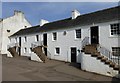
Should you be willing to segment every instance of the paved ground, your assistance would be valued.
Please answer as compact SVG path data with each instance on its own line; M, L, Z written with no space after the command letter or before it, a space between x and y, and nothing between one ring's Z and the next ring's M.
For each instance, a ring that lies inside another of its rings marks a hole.
M72 64L58 61L50 60L50 61L46 63L42 63L31 61L27 60L29 59L24 58L20 57L22 58L9 58L3 57L2 60L3 67L2 72L3 72L2 77L3 81L108 81L117 80L119 79L115 79L108 77L100 75L87 72L80 70L80 69L77 65L76 67Z

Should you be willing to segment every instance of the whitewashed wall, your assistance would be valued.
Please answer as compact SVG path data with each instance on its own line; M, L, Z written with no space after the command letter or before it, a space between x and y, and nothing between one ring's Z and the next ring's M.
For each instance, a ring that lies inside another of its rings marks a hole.
M71 62L71 47L76 47L78 51L79 50L81 50L81 43L82 39L86 36L89 36L88 32L89 32L88 28L84 28L78 27L77 28L71 29L57 30L53 30L55 31L48 32L48 52L52 55L48 55L49 58L63 61ZM78 39L75 38L75 29L81 29L82 35L81 34L82 38ZM57 32L57 40L55 41L52 40L52 34L53 32ZM77 51L77 55L76 59L77 57L77 62L80 63L80 59L81 53L80 53ZM60 48L60 54L58 55L55 54L55 48L58 47ZM65 30L67 34L65 35L63 35L63 34Z
M110 34L111 30L110 32L111 28L110 30L110 24L118 23L118 21L114 21L112 22L108 22L99 24L100 29L99 27L99 34L100 32L99 37L99 41L100 45L104 46L106 48L112 52L112 47L116 47L120 46L119 42L120 38L120 37L116 36L111 36L111 32Z
M27 56L31 57L29 56L33 54L30 49L31 48L31 44L35 42L37 42L36 37L37 34L39 37L39 41L41 41L42 35L41 37L41 33L34 33L36 34L31 34L25 35L17 36L17 42L19 43L19 37L21 37L21 56ZM15 39L16 37L11 37L11 43L15 43L16 40ZM25 43L25 36L27 40ZM25 49L26 47L27 51L25 53Z
M86 37L90 37L91 39L90 34L91 34L90 31L90 27L94 26L98 26L99 28L99 41L100 45L101 45L110 50L111 51L113 46L118 46L118 38L116 37L111 37L110 34L110 24L117 23L114 20L113 22L109 22L103 23L93 24L85 26L71 28L67 28L63 30L59 30L49 31L41 33L32 34L28 35L25 35L21 36L22 41L21 52L22 56L30 56L29 50L31 45L31 43L35 42L35 39L36 35L40 35L39 36L40 41L43 41L43 34L46 33L47 33L47 37L48 53L47 51L48 55L49 58L58 60L71 62L71 47L75 47L80 50L83 48L81 48L82 40ZM81 29L81 38L79 39L75 39L75 30L77 29ZM52 34L53 32L57 32L57 40L55 41L52 40ZM77 50L77 62L80 63L81 61L80 56L81 58L81 52L80 54ZM58 55L55 54L55 48L58 47L60 48L60 54ZM27 42L24 42L24 37L26 36L27 38ZM27 48L27 52L25 54L24 51L25 46ZM65 30L67 34L65 35L63 35L63 34ZM90 42L90 39L89 40Z
M113 70L113 68L109 67L110 66L103 63L105 62L101 62L101 61L96 59L96 57L91 57L91 55L90 54L86 54L82 53L81 60L81 69L87 71L96 73L108 76L120 78L120 75L117 70Z
M18 14L16 11L15 15L10 17L3 20L3 30L1 31L2 33L2 48L1 52L2 54L6 54L7 52L7 45L9 44L9 40L8 37L21 29L25 28L25 26L30 27L31 26L29 22L25 19L24 14L19 12ZM10 32L7 32L7 30L10 30Z

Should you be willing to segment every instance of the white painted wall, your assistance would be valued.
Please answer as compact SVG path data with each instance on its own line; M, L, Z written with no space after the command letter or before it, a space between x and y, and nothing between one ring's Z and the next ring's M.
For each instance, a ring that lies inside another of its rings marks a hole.
M42 37L41 38L41 33L35 33L35 34L21 35L22 36L11 37L11 43L15 43L16 40L14 39L17 38L17 42L19 43L19 37L21 37L21 56L28 56L29 57L33 54L34 55L32 51L31 53L30 47L31 49L31 44L38 41L36 39L36 35L40 36L39 37L39 41L38 42L41 41ZM25 43L25 36L27 40ZM25 53L25 49L26 47L26 51Z
M7 54L7 46L9 43L9 41L8 37L21 29L25 28L25 26L30 27L31 25L25 18L23 13L21 12L15 12L14 16L12 16L3 20L3 30L1 31L2 35L2 44L1 49L2 47L1 52L3 54ZM7 30L10 30L10 32L7 32Z
M87 71L96 73L104 75L113 77L117 77L120 78L119 76L120 76L118 73L120 73L118 71L114 70L113 69L108 66L110 65L105 65L104 63L99 60L96 59L96 57L91 57L91 55L90 54L86 54L82 53L81 60L81 69Z
M43 41L43 34L46 33L47 33L47 39L48 43L47 41L48 49L48 58L54 59L58 60L71 62L71 47L75 47L80 50L83 48L81 48L82 40L86 37L90 37L91 39L90 34L91 34L90 31L90 27L94 26L98 26L99 28L99 41L100 45L101 45L110 50L111 52L111 48L114 46L118 46L118 38L114 37L110 37L110 24L117 23L114 20L113 22L109 22L94 24L94 23L90 25L82 26L80 27L68 28L61 30L47 31L47 32L32 34L26 35L22 35L21 37L22 41L21 52L22 56L30 56L29 50L31 46L31 42L32 43L36 41L35 37L37 36L35 35L39 35L40 42L41 41ZM75 30L77 29L81 29L81 37L80 39L76 39L75 36ZM55 32L57 32L57 40L55 41L53 41L52 37L52 33ZM77 50L77 62L79 63L81 62L81 58L80 60L81 52L80 54ZM55 54L55 49L56 47L60 47L60 54L58 55ZM27 42L24 42L24 37L26 36L27 38ZM27 48L27 52L25 54L24 52L24 48ZM65 30L67 34L65 35L63 35L63 34ZM12 39L11 41L13 42ZM90 42L90 39L89 40Z
M100 45L104 46L106 48L110 51L112 52L112 47L118 47L119 46L120 48L119 39L120 41L120 37L116 36L111 36L110 33L111 35L110 30L110 24L118 23L118 21L114 21L112 22L102 23L98 25L100 26L99 31L100 35L99 33L100 37L99 35L100 39L99 37L100 43Z
M56 30L49 32L48 33L48 41L47 39L48 43L48 50L51 55L48 55L49 58L63 61L71 62L71 47L76 47L78 51L79 50L81 50L81 42L84 37L89 35L88 32L89 31L88 28L82 27L77 27L73 29ZM75 34L76 36L75 32L75 29L81 29L82 34L82 38L78 39L76 39ZM53 41L52 37L52 33L55 32L57 32L57 40L55 41ZM79 53L77 50L77 56L76 54L77 58L76 56L77 59L77 62L80 63L80 59L81 53ZM55 48L58 47L60 48L60 54L58 55L55 54ZM63 34L65 30L67 34L65 35L63 35Z

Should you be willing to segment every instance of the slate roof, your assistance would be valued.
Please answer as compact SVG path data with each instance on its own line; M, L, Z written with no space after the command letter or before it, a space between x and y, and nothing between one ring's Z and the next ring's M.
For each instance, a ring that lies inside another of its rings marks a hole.
M120 20L120 12L119 14L120 10L120 6L115 6L117 7L114 7L107 9L102 10L91 13L86 14L78 16L76 19L69 18L61 20L60 20L53 22L48 23L43 25L43 26L40 27L38 24L38 26L34 26L26 29L23 29L19 31L12 35L10 36L22 35L35 33L48 31L52 30L61 29L68 28L76 26L82 26L91 24L96 23L101 23L109 21Z

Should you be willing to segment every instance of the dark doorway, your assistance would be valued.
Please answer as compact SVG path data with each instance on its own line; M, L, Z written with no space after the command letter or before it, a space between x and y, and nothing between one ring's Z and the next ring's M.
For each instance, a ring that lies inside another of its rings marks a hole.
M76 47L71 47L71 62L76 62L76 56L77 52L76 51Z
M93 26L95 27L91 27L91 44L98 44L99 42L99 35L98 26Z
M47 33L43 34L43 45L46 46L47 46ZM47 48L44 48L45 55L47 56Z
M21 37L19 37L19 45L18 50L18 54L21 55Z

